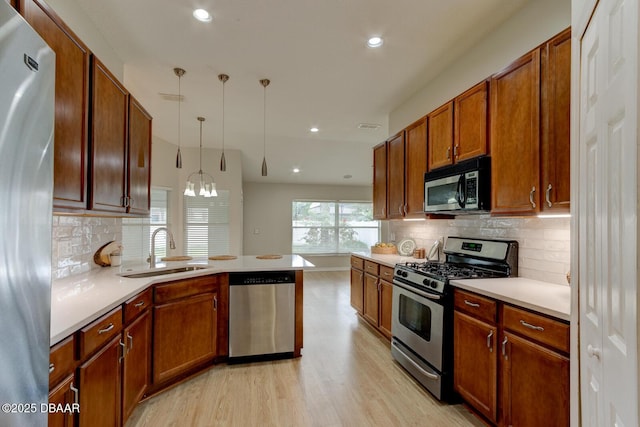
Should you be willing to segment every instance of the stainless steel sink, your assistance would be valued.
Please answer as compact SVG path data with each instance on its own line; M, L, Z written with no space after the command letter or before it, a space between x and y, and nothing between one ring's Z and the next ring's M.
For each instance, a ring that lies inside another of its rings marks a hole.
M169 269L155 270L136 273L125 274L127 273L120 274L120 276L128 278L140 278L151 277L170 274L201 270L209 267L197 266L186 266L184 267L180 267Z

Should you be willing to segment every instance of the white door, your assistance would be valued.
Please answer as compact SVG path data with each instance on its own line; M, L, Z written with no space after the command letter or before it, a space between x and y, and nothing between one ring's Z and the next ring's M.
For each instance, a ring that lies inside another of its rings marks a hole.
M578 223L580 354L581 425L586 426L638 426L637 309L637 262L638 170L637 165L638 45L637 41L638 11L636 0L600 0L585 28L576 28L576 17L588 17L591 11L573 10L575 34L580 38L579 129L578 208L575 212ZM593 9L583 0L574 0L573 6Z

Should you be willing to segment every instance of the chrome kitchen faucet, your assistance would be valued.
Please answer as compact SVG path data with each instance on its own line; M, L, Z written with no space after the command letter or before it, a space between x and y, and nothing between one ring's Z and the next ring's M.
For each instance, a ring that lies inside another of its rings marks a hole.
M171 250L176 248L174 239L173 235L170 230L166 227L160 227L153 232L151 238L151 246L150 250L151 252L149 258L149 262L150 268L155 268L156 259L155 258L155 240L157 233L161 231L165 231L169 237L169 246Z

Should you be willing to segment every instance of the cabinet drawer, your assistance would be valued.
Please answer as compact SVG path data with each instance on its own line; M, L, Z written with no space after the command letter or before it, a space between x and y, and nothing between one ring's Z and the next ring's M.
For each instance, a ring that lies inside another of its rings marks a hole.
M75 337L72 335L52 347L50 354L49 377L49 385L51 389L61 380L72 373L76 365L75 354Z
M378 275L379 273L379 264L366 260L364 262L364 267L365 271L373 275Z
M356 269L363 270L364 266L364 260L361 258L353 256L351 256L351 267Z
M122 308L118 307L80 330L79 334L80 350L80 359L83 359L105 343L110 339L121 332L122 326Z
M156 284L154 300L157 303L162 303L191 296L214 291L217 287L218 283L218 276L205 276L195 278L171 282L165 284L157 285Z
M134 297L124 303L124 319L125 325L129 323L139 315L150 307L152 303L152 288L149 288Z
M569 353L570 328L569 324L554 319L505 304L502 310L502 319L503 327L508 330L552 347L565 353Z
M394 273L394 269L390 267L386 266L380 265L379 270L379 276L384 280L388 282L392 282Z
M497 303L495 300L472 293L456 289L454 297L454 306L456 310L465 312L479 319L492 323L496 323L497 309Z

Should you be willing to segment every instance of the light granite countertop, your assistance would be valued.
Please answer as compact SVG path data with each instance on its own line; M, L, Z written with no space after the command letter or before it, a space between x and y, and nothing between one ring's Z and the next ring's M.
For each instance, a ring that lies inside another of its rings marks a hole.
M142 278L123 278L121 274L150 271L148 264L124 264L119 267L106 267L78 275L56 280L52 282L51 305L50 345L54 345L74 332L133 297L153 284L187 278L220 273L235 272L301 270L313 268L314 265L298 255L284 255L279 259L258 259L254 256L241 256L233 260L215 261L194 258L192 261L162 262L156 264L156 269L167 269L188 266L207 267L199 270Z
M571 288L567 286L520 277L513 277L509 278L452 280L451 284L456 287L467 290L505 302L514 305L525 308L566 321L570 321L571 303ZM425 259L418 259L396 255L373 254L369 252L355 252L352 254L393 268L396 263L413 262L425 262Z

